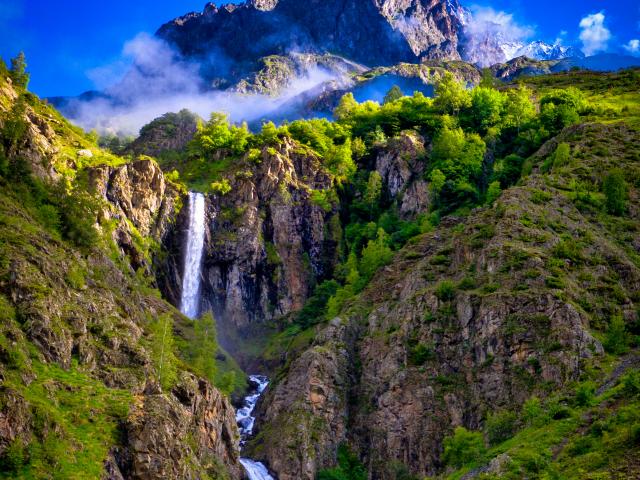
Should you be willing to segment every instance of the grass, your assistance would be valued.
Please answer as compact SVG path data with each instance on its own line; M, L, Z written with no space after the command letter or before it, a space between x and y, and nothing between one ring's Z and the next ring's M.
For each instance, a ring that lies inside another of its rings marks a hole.
M636 435L640 428L640 396L627 393L625 386L628 376L640 374L637 369L631 369L614 387L594 398L591 405L579 407L575 405L576 399L567 398L548 401L546 415L550 412L549 406L558 401L574 405L568 408L563 406L567 416L556 420L549 418L538 419L537 425L524 428L511 438L490 449L481 461L472 463L439 478L457 480L472 470L503 454L508 455L508 463L499 478L510 479L532 478L573 480L621 478L615 476L616 469L622 468L640 473L640 463L636 462L636 471L632 464L640 452L640 438ZM490 479L499 477L481 474L478 478Z
M36 375L35 380L27 386L18 376L10 376L5 382L5 387L19 392L29 404L38 439L29 444L27 451L28 463L10 473L0 473L5 478L67 478L71 479L100 478L104 470L104 462L111 447L121 441L120 424L127 416L133 397L129 391L109 388L80 369L75 361L67 372L55 364L44 364L34 360L33 371Z

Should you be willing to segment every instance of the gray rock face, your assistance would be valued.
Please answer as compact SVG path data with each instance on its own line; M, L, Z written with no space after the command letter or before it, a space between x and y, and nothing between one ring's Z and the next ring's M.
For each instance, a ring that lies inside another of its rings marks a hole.
M266 322L300 309L309 295L314 284L330 275L336 260L336 246L341 234L336 205L327 211L312 201L310 191L329 189L333 179L324 169L316 156L307 152L294 142L286 141L276 147L264 147L258 160L243 159L237 162L237 170L230 174L231 192L223 196L210 196L207 201L209 227L206 234L202 304L203 310L213 310L219 324L221 342L235 353L236 343L234 335L246 338L250 335L257 335Z
M106 207L101 214L106 218L114 218L119 220L113 234L114 238L124 253L128 255L134 268L149 267L149 263L145 257L146 252L141 250L136 237L143 236L152 238L160 243L163 241L175 219L175 208L180 200L180 194L166 182L162 171L155 161L147 159L116 167L101 166L88 170L89 188L107 201Z
M332 466L335 462L334 451L346 440L349 391L353 375L355 330L337 318L319 334L314 346L293 361L287 377L273 390L269 390L265 399L259 405L263 428L258 431L257 440L250 445L248 453L265 462L277 473L280 480L314 480L319 469Z
M230 5L219 8L210 3L203 13L192 13L169 22L158 30L157 35L175 45L184 56L209 61L204 69L207 78L232 78L242 70L251 71L258 59L271 55L282 55L292 51L312 53L334 53L367 65L389 65L404 61L415 61L421 58L440 58L459 59L457 52L457 35L461 24L457 13L458 1L426 0L333 0L325 1L303 0L255 0L238 6Z
M378 153L376 161L376 170L380 175L389 198L395 199L399 205L401 214L406 217L410 217L426 210L430 202L427 183L422 179L426 165L426 154L423 140L419 135L409 132L403 132L398 138L389 140L388 145Z

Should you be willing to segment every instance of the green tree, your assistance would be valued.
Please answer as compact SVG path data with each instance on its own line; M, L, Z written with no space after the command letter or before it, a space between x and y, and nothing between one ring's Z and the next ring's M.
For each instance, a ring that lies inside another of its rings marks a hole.
M487 190L486 197L486 202L490 205L494 203L500 196L502 192L501 186L499 181L494 181L490 183L490 184Z
M455 467L460 467L468 463L479 461L485 453L486 449L481 432L473 432L469 431L463 427L457 427L454 431L453 436L445 438L444 443L444 454L443 458L446 463Z
M159 384L166 390L170 389L175 383L177 376L177 360L174 353L174 345L173 320L170 314L162 314L150 323L149 328L151 334L150 345L151 356L155 369L155 373Z
M471 118L476 129L485 133L488 129L497 125L501 122L501 116L503 112L506 99L504 94L492 88L476 87L471 94L471 108L470 110Z
M383 100L383 104L387 104L392 103L403 98L404 95L402 91L399 86L395 85L393 85L391 89L385 95Z
M391 249L387 244L388 240L388 236L382 228L378 228L376 240L370 240L362 252L362 257L360 261L360 271L362 275L367 281L372 278L374 274L380 267L388 264L394 255Z
M611 321L606 331L603 345L606 351L615 355L619 355L628 351L628 344L629 340L627 334L625 321L621 316L617 315L612 317Z
M613 169L605 178L603 184L603 189L606 199L606 209L610 214L620 216L624 214L626 210L626 205L628 194L628 190L624 175L624 173L619 169Z
M338 183L342 183L351 177L356 172L357 168L355 162L353 161L351 147L351 140L347 139L342 145L331 146L325 155L324 160L325 165L330 172L333 173Z
M27 66L24 52L21 51L17 56L11 59L10 77L14 85L26 89L28 86L30 79L30 75L26 71Z
M485 430L489 444L495 445L504 441L512 437L516 431L517 421L517 417L515 413L510 411L503 411L490 414L485 423Z
M278 143L278 129L275 124L271 121L262 124L262 128L259 137L262 142L266 145L274 145Z
M194 321L194 338L190 345L192 350L191 355L192 363L195 370L213 383L216 375L216 363L215 359L218 347L217 340L216 325L212 312L208 312L199 319Z
M378 172L374 170L375 171L370 172L365 191L364 196L364 200L367 206L372 210L377 209L382 190L382 178Z
M522 409L522 419L527 426L538 426L542 425L548 421L548 414L543 410L541 402L539 398L534 396L524 402Z
M504 122L507 127L516 127L519 134L523 125L534 118L536 114L536 107L531 99L533 94L532 90L521 85L518 89L511 89L507 92L507 96L505 106L505 117Z
M337 461L338 465L335 468L320 470L316 476L316 480L367 480L367 474L366 470L358 458L347 446L343 444L338 448L337 457Z
M213 111L207 124L198 123L197 131L193 139L189 145L189 153L199 157L208 157L220 150L225 149L236 155L240 155L246 150L250 134L246 123L240 126L230 125L228 115Z
M437 202L440 194L446 182L446 178L442 171L436 168L431 172L430 177L431 182L430 185L430 191L434 202Z
M495 88L499 83L499 81L494 75L490 68L483 68L481 74L481 81L479 86L485 88Z
M355 99L353 94L350 92L344 95L340 100L337 106L334 110L334 118L340 122L349 120L357 110L359 105Z
M444 76L435 84L435 95L434 106L442 113L448 113L457 115L461 109L471 106L471 97L464 84L456 79L450 72L446 72Z

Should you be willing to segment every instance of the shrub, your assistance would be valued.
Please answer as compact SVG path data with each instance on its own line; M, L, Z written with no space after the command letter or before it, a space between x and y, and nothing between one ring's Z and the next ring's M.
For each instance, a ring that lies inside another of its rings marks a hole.
M428 345L422 344L418 344L412 348L409 354L409 360L411 364L416 365L423 365L429 360L434 358L435 354L432 347Z
M485 429L488 441L491 446L502 442L512 437L516 430L517 424L517 416L514 412L508 411L502 411L489 415L485 423Z
M444 454L443 459L446 464L456 467L460 467L468 463L479 461L485 453L486 449L482 434L478 432L469 431L463 427L457 427L454 431L453 436L445 438L444 443Z
M152 358L155 371L156 378L161 386L166 390L170 389L174 384L177 378L177 360L174 354L173 318L168 314L163 314L151 322L149 326L151 337L149 343Z
M526 401L523 405L522 410L522 418L525 423L530 426L538 426L544 424L548 419L547 413L543 410L541 402L538 397L533 396Z
M453 282L448 280L444 280L439 283L436 287L435 292L436 297L442 301L450 301L454 299L455 295L456 287Z
M570 158L571 151L570 146L566 143L560 143L557 148L554 154L553 167L556 168L564 166L569 162Z
M366 283L372 278L374 273L381 267L388 264L391 260L393 256L393 253L387 245L387 236L383 229L379 228L375 240L370 240L367 245L363 250L359 268Z
M605 203L608 213L619 216L624 214L626 210L626 203L628 194L626 182L625 181L623 171L616 169L610 172L606 177L603 183L603 189L606 199L606 203Z
M61 228L63 236L74 243L79 247L88 249L96 245L99 238L95 225L99 209L99 203L93 196L76 188L73 192L67 192L61 183L53 194L59 197L55 200L61 217Z
M316 477L316 480L367 480L367 472L357 456L344 444L338 448L337 457L337 467L331 469L327 469L319 471Z
M85 286L85 276L83 270L77 266L71 266L68 271L66 275L66 281L69 286L77 290L83 289Z
M575 405L582 407L587 407L592 405L595 398L595 385L591 382L586 382L581 384L576 388L575 397Z
M197 373L203 376L213 383L216 375L216 368L215 355L218 348L216 326L213 316L209 311L194 323L194 340L190 343L191 353L191 363Z
M19 438L15 438L6 448L3 454L0 458L0 472L16 472L27 462L27 454L23 443Z
M489 185L486 196L486 200L487 204L493 204L500 196L502 192L501 186L499 181L494 181Z
M304 306L297 315L296 322L305 328L314 324L322 320L325 315L327 303L332 296L335 295L340 286L335 280L327 280L316 286L316 287L312 296L307 301Z
M223 196L229 193L232 189L231 185L227 179L223 179L219 181L212 182L210 186L211 192L217 195Z
M628 350L628 341L625 322L622 317L617 315L612 318L607 329L603 343L605 350L610 353L618 355L624 353Z
M325 212L327 213L331 211L333 207L331 200L331 192L327 190L312 190L310 195L310 199L311 203L321 208Z
M629 397L640 396L640 370L631 370L625 374L622 378L621 382L623 391L625 395Z

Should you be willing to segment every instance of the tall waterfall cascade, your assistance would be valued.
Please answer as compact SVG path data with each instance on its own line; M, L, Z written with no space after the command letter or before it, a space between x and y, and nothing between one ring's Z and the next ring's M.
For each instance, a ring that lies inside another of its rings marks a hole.
M269 382L267 377L260 375L250 375L251 383L257 387L245 398L242 407L237 410L236 417L241 436L241 441L240 443L241 449L252 434L255 418L252 414L258 400L266 388ZM269 474L268 470L262 463L246 458L241 458L240 461L247 473L250 480L275 480L273 476Z
M191 318L197 318L199 314L202 261L205 233L205 199L203 194L190 191L188 200L189 216L189 220L182 283L182 289L180 305L180 311L185 315Z

